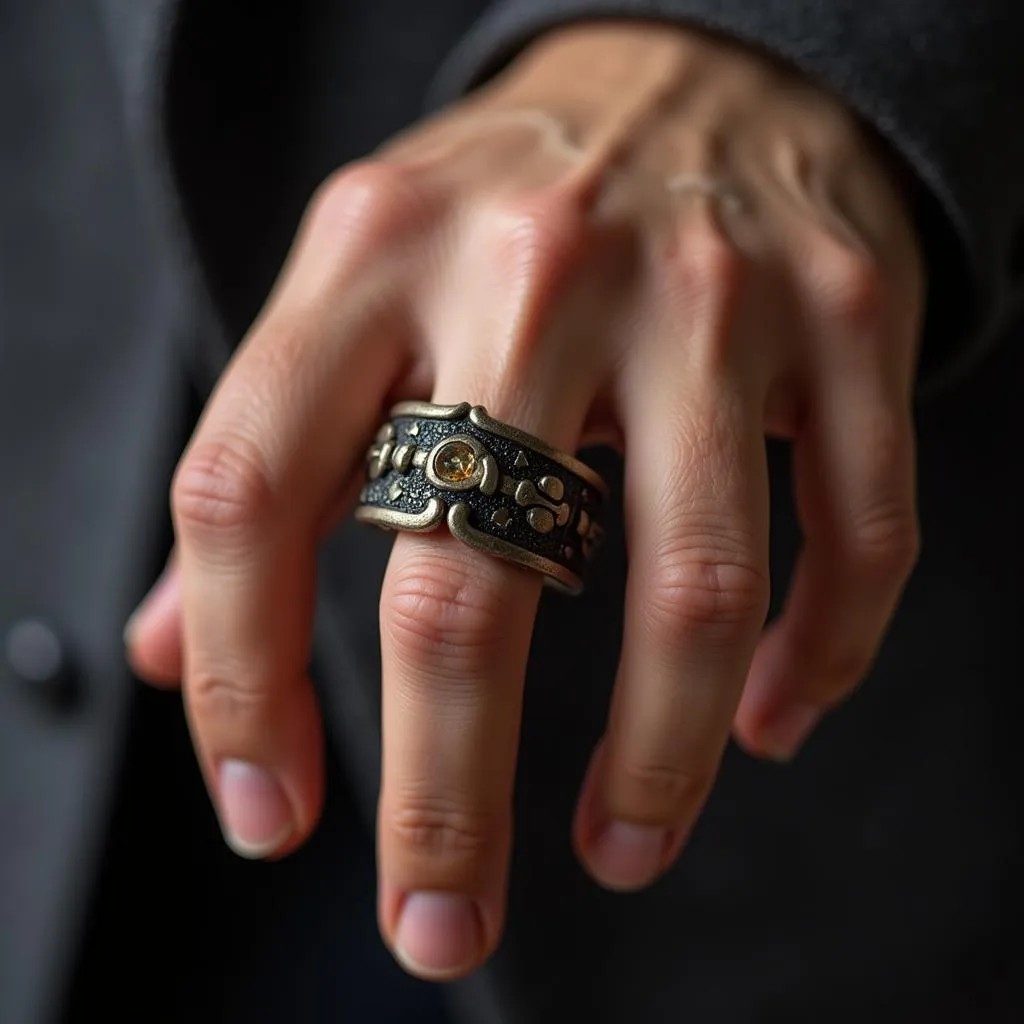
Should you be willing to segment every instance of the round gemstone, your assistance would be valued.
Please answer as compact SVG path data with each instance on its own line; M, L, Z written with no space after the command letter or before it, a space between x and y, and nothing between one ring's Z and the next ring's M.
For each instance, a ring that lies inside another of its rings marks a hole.
M474 451L467 443L460 441L454 441L439 452L435 462L435 470L438 477L443 480L450 483L462 483L472 477L476 469L477 461Z

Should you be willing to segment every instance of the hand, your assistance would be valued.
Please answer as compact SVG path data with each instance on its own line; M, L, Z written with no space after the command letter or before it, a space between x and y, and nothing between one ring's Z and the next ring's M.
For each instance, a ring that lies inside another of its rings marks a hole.
M678 29L610 24L570 28L539 41L491 86L327 182L312 203L276 290L219 384L181 462L172 488L177 564L131 626L129 652L142 676L183 681L197 751L229 841L247 855L284 855L313 829L321 802L321 728L307 666L317 541L339 514L337 495L358 485L365 447L393 398L482 403L494 415L571 451L584 436L614 438L626 451L625 502L630 565L622 660L607 727L584 786L573 836L582 862L601 884L622 890L646 886L676 858L708 793L731 729L753 753L789 759L821 714L849 692L869 665L918 551L910 406L924 284L913 228L884 158L839 103L756 55ZM453 977L475 968L497 944L503 921L513 779L523 678L541 579L469 549L445 533L397 536L381 599L384 763L379 818L380 920L384 937L407 968L426 977ZM804 549L783 616L762 636L769 591L766 433L793 438Z

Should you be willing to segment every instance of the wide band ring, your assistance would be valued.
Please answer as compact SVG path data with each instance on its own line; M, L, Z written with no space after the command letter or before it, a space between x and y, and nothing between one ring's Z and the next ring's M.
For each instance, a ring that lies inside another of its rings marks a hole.
M367 456L368 482L361 492L356 519L390 530L425 532L436 529L445 519L452 534L469 546L545 574L548 583L573 594L582 590L584 568L601 538L600 516L607 489L601 477L579 460L518 429L489 417L484 408L466 403L450 406L408 401L392 408L390 420L382 426Z

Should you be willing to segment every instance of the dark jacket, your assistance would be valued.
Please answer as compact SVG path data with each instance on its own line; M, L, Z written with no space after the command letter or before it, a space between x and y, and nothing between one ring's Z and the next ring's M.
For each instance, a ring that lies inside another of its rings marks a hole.
M0 1023L31 1024L52 1020L377 1022L428 1020L438 990L403 979L375 938L370 833L379 749L376 593L388 548L378 536L345 526L324 549L314 665L332 745L326 819L309 847L280 865L245 864L223 849L189 749L178 697L144 691L124 666L121 626L160 568L171 542L166 497L170 473L212 382L265 296L311 189L333 168L365 153L433 105L468 89L551 24L597 14L692 20L769 49L841 93L893 147L910 173L932 283L919 422L924 556L875 669L860 693L825 723L792 767L765 766L731 749L707 811L677 869L648 893L623 898L596 890L571 858L567 824L589 750L600 731L617 652L624 558L618 523L590 591L578 601L544 599L528 683L508 936L491 966L443 994L458 1019L491 1024L719 1022L1006 1021L1024 1019L1020 964L1022 795L1014 770L1022 700L1017 631L1024 620L1024 497L1022 492L1024 333L1012 301L1024 288L1024 5L994 0L503 0L303 0L289 5L187 0L0 0L0 640ZM784 449L773 450L773 589L782 594L797 542Z

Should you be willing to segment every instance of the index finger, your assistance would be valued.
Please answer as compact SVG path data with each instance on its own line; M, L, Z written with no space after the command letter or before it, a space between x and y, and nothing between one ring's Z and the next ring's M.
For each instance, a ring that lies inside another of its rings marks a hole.
M392 217L377 177L346 179L322 198L297 246L294 259L265 315L241 348L209 404L174 480L173 507L181 585L185 698L195 744L229 844L245 856L276 855L303 842L318 817L322 789L321 728L312 686L306 675L313 609L315 555L322 519L358 465L384 395L398 371L401 345L391 324L368 312L357 287L364 278L353 266L353 236L366 247L367 217ZM365 222L341 243L338 228L352 228L353 207Z

